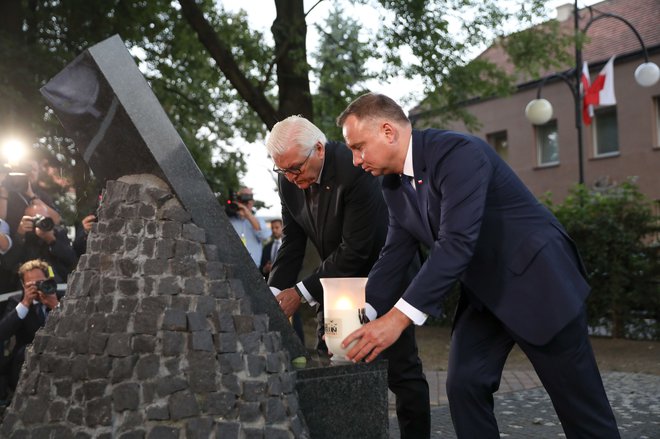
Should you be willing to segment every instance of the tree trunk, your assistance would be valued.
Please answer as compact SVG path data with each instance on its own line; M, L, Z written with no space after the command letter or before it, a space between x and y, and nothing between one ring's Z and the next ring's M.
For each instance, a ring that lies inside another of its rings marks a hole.
M309 65L307 61L306 36L306 25L303 0L275 0L277 16L271 28L275 43L277 62L277 79L279 91L279 104L278 115L280 120L292 115L299 114L313 121L313 109L309 81Z
M190 25L197 34L199 40L204 45L223 73L240 95L257 114L269 129L278 121L277 113L263 93L255 87L240 69L230 50L218 36L213 29L194 0L179 0L183 17Z

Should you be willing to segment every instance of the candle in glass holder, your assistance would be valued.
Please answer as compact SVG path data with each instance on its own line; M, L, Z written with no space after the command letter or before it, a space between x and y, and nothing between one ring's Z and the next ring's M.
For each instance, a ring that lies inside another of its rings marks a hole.
M364 321L365 293L366 278L320 278L323 287L324 301L324 319L325 341L329 351L334 355L330 358L334 362L347 362L345 355L355 342L344 349L341 346L342 341L350 334L361 327Z

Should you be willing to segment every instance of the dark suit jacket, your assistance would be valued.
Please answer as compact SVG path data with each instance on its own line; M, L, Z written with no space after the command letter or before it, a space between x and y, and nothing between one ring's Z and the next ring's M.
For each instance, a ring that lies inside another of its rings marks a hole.
M316 272L302 281L310 293L320 304L323 300L319 277L357 277L366 276L377 258L385 240L387 225L386 208L378 180L352 164L352 153L343 143L328 142L325 147L325 159L321 179L317 219L313 220L307 205L306 193L280 175L278 183L279 193L282 204L283 232L282 243L268 281L269 285L282 289L291 287L295 284L302 264L308 236L317 249L322 261Z
M263 248L259 268L261 273L263 274L263 270L265 265L269 262L271 261L271 253L273 244L273 240L270 240Z
M424 131L413 130L413 162L416 192L408 196L401 186L401 178L397 175L387 175L383 181L383 191L390 215L388 234L382 256L372 269L367 287L367 301L382 315L396 303L398 293L389 285L394 285L405 263L414 254L418 241L430 247L429 257L402 296L412 306L430 315L439 315L442 298L449 292L456 280L460 281L472 303L479 307L484 306L520 337L534 344L543 344L577 316L590 289L585 280L583 268L574 244L558 221L528 190L508 166L487 143L473 136L449 131L429 129Z
M20 319L15 308L22 298L22 295L18 294L9 298L6 307L6 313L0 322L0 341L8 341L12 336L16 336L16 342L13 350L16 351L22 347L31 344L37 331L41 326L39 317L34 304L29 307L28 313L24 319Z

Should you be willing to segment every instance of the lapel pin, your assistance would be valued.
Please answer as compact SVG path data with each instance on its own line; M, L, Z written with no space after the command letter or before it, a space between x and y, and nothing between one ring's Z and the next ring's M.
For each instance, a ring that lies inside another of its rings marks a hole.
M330 190L330 186L325 186L326 191L327 190Z
M417 184L420 184L420 186L423 182L423 180L419 179L421 180L417 180Z

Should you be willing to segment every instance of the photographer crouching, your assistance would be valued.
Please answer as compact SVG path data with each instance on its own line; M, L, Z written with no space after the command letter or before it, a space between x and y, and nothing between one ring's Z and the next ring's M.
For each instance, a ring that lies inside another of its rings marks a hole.
M47 263L39 259L26 262L19 268L18 274L23 288L23 292L19 299L18 295L12 297L8 300L7 313L0 321L0 341L5 342L15 335L15 345L10 355L4 359L0 369L0 374L7 376L9 388L14 390L18 381L21 368L25 358L25 349L27 345L31 344L38 329L43 327L49 313L60 305L60 298L57 293L57 284L52 275L52 271Z

